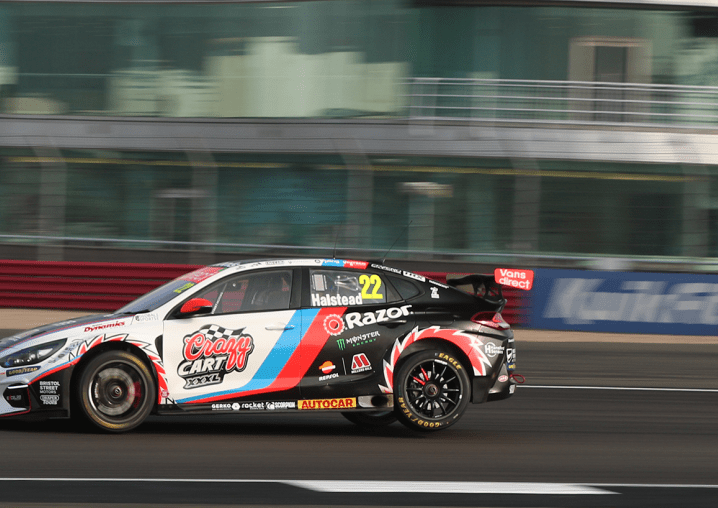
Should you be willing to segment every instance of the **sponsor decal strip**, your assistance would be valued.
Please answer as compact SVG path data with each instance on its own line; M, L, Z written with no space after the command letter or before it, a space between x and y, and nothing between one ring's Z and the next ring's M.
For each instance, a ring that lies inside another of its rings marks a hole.
M226 390L210 394L185 398L177 400L178 403L201 403L222 400L240 395L245 396L262 393L269 391L288 389L296 386L300 378L297 377L295 365L299 357L298 344L294 339L294 333L291 329L283 332L270 352L251 380L238 389ZM293 314L288 325L301 330L302 313L298 311Z
M303 310L295 313L290 322L297 328L301 329L301 321L311 322L306 334L300 340L302 353L300 357L298 345L289 340L291 332L284 332L275 346L251 381L242 388L178 400L179 403L202 403L223 400L240 396L247 396L274 391L287 390L296 387L313 363L329 337L329 333L324 326L324 320L331 314L343 314L347 308L329 308Z

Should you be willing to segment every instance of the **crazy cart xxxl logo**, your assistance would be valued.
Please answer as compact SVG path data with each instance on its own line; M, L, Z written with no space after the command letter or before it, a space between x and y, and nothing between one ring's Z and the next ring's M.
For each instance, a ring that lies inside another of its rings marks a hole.
M250 335L242 333L244 328L237 330L227 330L217 325L207 325L184 337L184 344L183 354L185 361L181 362L178 368L178 373L185 381L185 389L193 388L222 383L225 374L235 371L240 372L246 368L248 357L254 348L253 339Z

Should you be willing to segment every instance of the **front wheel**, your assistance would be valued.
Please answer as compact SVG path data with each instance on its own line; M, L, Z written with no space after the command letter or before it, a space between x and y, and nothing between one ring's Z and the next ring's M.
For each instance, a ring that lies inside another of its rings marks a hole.
M426 431L440 430L449 427L459 420L470 401L471 387L469 376L461 362L451 353L443 351L422 351L408 357L401 363L394 381L394 390L396 413L402 423L411 428Z
M136 356L125 351L109 351L99 355L88 363L81 373L77 394L79 405L87 419L101 429L112 432L124 432L132 429L141 424L151 411L153 407L156 391L154 379L148 367Z

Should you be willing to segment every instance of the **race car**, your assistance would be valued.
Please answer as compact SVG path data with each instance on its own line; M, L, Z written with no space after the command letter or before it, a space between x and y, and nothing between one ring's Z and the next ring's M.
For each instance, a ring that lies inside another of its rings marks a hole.
M109 315L83 317L37 328L0 340L0 417L65 417L75 415L108 432L125 432L141 424L149 415L212 414L259 412L338 411L357 425L384 426L398 420L414 429L431 431L448 428L459 420L468 404L503 399L513 394L520 376L515 374L516 354L513 332L500 314L506 302L499 283L530 290L533 280L533 271L497 269L496 274L447 277L447 284L377 262L330 259L272 259L221 263L198 269L163 285Z

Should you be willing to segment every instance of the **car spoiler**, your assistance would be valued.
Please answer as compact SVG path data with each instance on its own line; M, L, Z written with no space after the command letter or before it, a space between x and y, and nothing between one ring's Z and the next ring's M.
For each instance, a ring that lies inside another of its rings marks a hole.
M533 285L534 275L533 270L497 268L493 274L448 274L446 279L448 284L496 306L500 312L507 300L503 297L502 286L503 285L516 289L530 291Z
M485 301L498 307L499 313L506 303L506 299L503 296L501 285L497 283L493 274L447 274L446 280L448 285L467 293L475 297Z

